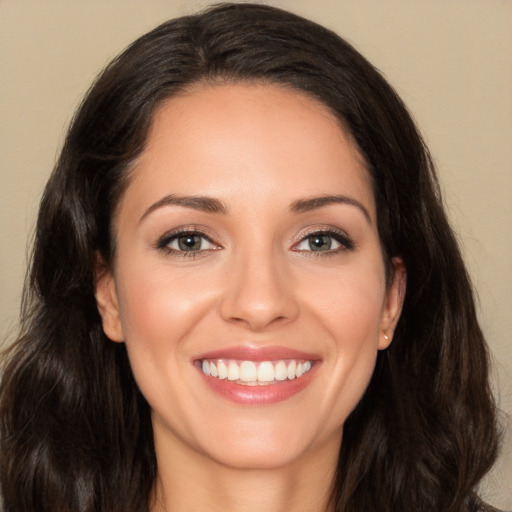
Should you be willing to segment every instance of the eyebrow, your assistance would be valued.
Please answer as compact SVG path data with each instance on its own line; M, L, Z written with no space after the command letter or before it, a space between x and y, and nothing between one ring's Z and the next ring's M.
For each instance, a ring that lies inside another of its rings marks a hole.
M165 196L148 207L144 212L139 221L140 222L152 212L164 206L177 206L194 209L208 213L224 214L228 213L228 208L223 202L215 198L203 196L180 196L171 194ZM310 211L333 204L344 204L357 207L363 214L367 220L371 223L371 218L367 209L357 200L344 195L328 195L296 200L290 206L290 210L294 213L302 213Z
M164 206L180 206L210 213L215 213L226 214L228 210L224 203L217 199L209 197L199 196L180 196L171 194L165 196L148 207L144 212L139 221L140 222L152 212Z
M298 200L293 202L290 207L291 211L295 213L301 213L306 212L333 204L344 204L357 207L363 214L367 220L371 223L371 217L364 205L355 199L344 195L327 195L325 196L321 196Z

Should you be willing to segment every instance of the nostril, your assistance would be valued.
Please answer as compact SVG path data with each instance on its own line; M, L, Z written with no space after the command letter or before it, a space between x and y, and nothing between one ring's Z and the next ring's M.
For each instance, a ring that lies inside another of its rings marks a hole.
M288 275L285 268L278 268L274 253L268 253L266 258L260 254L256 255L253 251L234 263L232 271L225 282L224 295L221 302L220 311L222 318L226 321L243 325L253 330L259 330L293 320L297 316L299 308L293 291L292 280Z

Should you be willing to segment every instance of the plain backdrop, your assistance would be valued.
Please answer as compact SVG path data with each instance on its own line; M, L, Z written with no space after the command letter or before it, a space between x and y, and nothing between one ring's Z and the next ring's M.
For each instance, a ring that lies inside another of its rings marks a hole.
M330 27L349 40L385 74L409 107L419 125L436 161L449 214L457 232L479 297L481 321L493 353L495 365L495 383L507 431L502 454L494 472L484 481L485 496L502 509L512 509L512 439L510 418L512 414L512 82L512 0L277 0L265 2L287 8ZM7 344L15 331L29 242L42 189L50 173L74 109L100 69L132 40L170 17L190 13L212 3L207 1L159 0L0 0L0 340Z

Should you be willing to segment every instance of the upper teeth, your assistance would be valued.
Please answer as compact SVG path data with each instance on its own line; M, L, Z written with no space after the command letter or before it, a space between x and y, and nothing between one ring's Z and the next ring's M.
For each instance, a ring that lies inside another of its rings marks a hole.
M218 360L205 360L202 361L202 371L207 375L221 379L226 379L248 384L259 384L298 378L311 369L312 365L311 361L288 360L255 362L247 360L242 361L217 359Z

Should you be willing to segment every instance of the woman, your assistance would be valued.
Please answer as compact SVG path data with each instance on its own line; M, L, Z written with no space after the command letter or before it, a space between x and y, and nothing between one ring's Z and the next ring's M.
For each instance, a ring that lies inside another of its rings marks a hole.
M348 44L324 28L289 13L261 5L227 4L198 15L172 20L137 40L100 75L77 113L41 203L30 280L26 290L22 331L5 365L1 394L1 479L6 511L124 511L237 510L380 511L485 510L475 488L494 461L497 449L496 412L489 389L487 351L477 320L469 279L443 209L430 157L405 107L379 73Z

